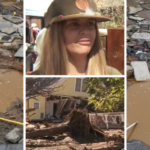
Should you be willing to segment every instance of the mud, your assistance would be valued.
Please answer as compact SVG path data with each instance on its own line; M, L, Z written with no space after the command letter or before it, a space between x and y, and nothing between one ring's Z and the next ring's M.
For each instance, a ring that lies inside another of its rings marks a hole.
M124 143L120 142L117 140L113 141L115 140L113 138L106 142L98 142L97 140L94 142L89 141L85 142L80 142L84 140L80 139L73 139L70 135L69 137L69 133L64 133L62 134L51 137L46 137L43 139L26 139L26 149L29 150L65 150L122 150L124 147ZM121 133L125 134L122 131L118 130L108 130L104 132L107 132L109 136L116 135L121 135ZM124 138L124 135L123 136Z
M135 122L139 122L138 123L135 127L128 130L127 135L128 140L137 140L141 141L150 146L150 131L149 127L150 121L148 117L150 113L150 108L149 110L150 103L150 99L149 101L150 95L150 81L146 82L140 82L138 83L134 82L134 84L129 87L128 86L127 95L127 126L128 126Z
M17 71L8 69L0 69L0 96L1 94L0 101L0 112L5 112L8 107L9 107L12 102L16 101L16 97L21 98L19 99L23 99L23 74Z

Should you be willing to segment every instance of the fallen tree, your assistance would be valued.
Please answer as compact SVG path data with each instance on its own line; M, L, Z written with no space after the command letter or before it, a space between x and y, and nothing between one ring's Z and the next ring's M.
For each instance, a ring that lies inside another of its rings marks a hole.
M74 137L80 137L86 139L92 139L99 138L104 139L105 135L104 131L100 129L96 126L90 122L89 115L86 110L81 110L77 109L79 110L74 110L69 114L68 121L64 123L58 124L60 125L55 125L49 128L41 129L35 129L34 131L30 132L26 132L26 137L29 138L36 138L48 136L53 136L59 134L61 134L65 132L70 132L70 134Z

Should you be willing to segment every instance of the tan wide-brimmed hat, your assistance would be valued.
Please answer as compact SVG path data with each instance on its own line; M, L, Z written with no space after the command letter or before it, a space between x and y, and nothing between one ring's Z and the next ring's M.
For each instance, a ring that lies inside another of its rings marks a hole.
M50 26L55 22L57 22L71 19L84 18L92 18L96 20L97 22L101 22L110 21L110 20L111 19L106 16L102 16L98 11L97 13L97 8L95 3L94 0L54 0L50 5L44 17L45 21L45 27L49 27Z

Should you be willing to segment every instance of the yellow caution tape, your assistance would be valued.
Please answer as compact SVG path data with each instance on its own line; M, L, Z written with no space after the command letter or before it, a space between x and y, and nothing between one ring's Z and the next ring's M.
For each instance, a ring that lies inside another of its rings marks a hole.
M0 118L0 120L1 120L12 123L20 125L23 125L23 123L19 122L6 119L2 118Z

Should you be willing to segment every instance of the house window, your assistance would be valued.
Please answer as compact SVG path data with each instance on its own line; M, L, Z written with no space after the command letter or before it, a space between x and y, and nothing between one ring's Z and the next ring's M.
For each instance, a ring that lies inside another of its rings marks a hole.
M39 109L39 102L34 102L33 104L33 108L38 109Z
M76 78L75 89L76 92L86 92L84 88L84 86L86 81L85 77L84 79L82 78Z

